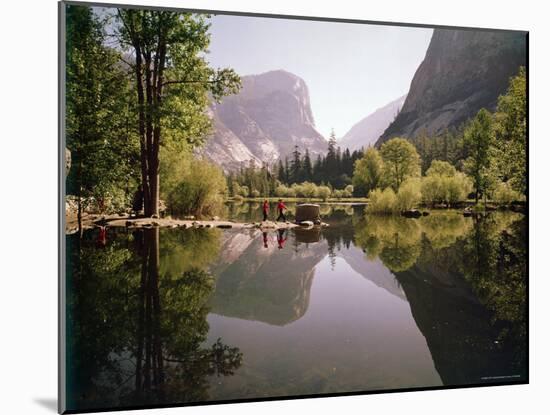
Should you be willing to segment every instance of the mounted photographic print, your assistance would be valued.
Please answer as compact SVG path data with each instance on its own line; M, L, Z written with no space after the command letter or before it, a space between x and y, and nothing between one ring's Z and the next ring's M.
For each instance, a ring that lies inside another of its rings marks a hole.
M60 200L60 366L59 411L67 413L528 383L528 301L527 32L164 8L60 2L60 138L59 142Z

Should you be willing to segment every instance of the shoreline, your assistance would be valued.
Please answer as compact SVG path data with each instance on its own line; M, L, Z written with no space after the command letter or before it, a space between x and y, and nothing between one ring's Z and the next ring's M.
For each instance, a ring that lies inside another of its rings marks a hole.
M219 229L234 229L238 230L257 229L264 231L276 231L282 229L290 229L294 228L311 229L315 226L306 226L287 221L283 222L266 221L264 222L236 222L228 220L207 220L163 218L151 218L122 216L117 214L111 215L103 215L87 214L82 221L82 228L85 230L102 227L125 228L135 229L162 228L179 228L183 229L192 228L198 229L202 228ZM78 232L78 222L75 217L67 218L65 234L72 234ZM325 224L317 226L329 226Z

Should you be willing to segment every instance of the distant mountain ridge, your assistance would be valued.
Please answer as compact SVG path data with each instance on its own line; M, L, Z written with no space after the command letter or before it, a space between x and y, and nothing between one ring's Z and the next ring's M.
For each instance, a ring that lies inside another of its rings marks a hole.
M498 97L506 91L510 77L518 73L519 67L526 64L526 32L435 29L425 57L414 75L408 95L399 114L377 141L377 146L391 138L398 136L413 138L421 131L425 131L429 134L437 134L449 127L455 127L471 118L482 108L495 109Z
M338 143L341 148L349 148L350 151L358 150L364 147L373 146L386 129L397 116L408 94L406 94L376 110L355 124L342 138Z
M275 70L258 75L242 76L242 90L236 95L225 97L221 104L216 104L211 107L211 115L214 125L214 133L201 152L226 170L232 170L244 163L252 162L257 165L265 163L271 164L288 155L294 150L294 146L298 145L302 151L306 148L314 155L326 152L328 141L316 130L310 104L309 92L304 80L293 74L282 70Z

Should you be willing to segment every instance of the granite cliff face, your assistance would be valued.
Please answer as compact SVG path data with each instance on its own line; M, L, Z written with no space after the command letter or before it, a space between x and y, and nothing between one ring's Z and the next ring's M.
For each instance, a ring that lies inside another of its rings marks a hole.
M424 60L417 70L411 83L410 90L400 113L377 141L377 146L395 136L413 137L423 130L430 134L437 133L448 127L457 126L473 116L482 108L495 109L498 96L506 91L509 78L517 73L520 66L526 65L526 34L522 32L435 29Z
M302 151L307 147L312 155L324 153L327 146L326 139L315 129L309 98L308 88L302 79L286 71L278 70L262 74L242 77L242 88L239 94L224 98L221 104L215 104L211 109L211 115L214 122L214 133L202 151L208 158L229 170L236 168L242 163L251 160L258 165L262 163L273 163L291 153L297 144Z
M343 148L349 148L350 151L358 150L364 147L373 146L386 129L397 116L407 96L407 94L378 109L358 122L344 135L339 144Z

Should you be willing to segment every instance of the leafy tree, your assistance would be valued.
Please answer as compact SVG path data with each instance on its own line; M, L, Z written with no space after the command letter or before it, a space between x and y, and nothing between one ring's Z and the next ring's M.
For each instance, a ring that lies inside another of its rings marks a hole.
M470 123L466 129L464 139L470 155L465 163L466 172L472 177L474 184L475 198L476 204L482 195L486 195L494 179L494 173L492 168L494 139L494 133L492 116L487 110L481 109Z
M426 175L429 176L436 175L446 177L450 177L454 176L457 172L454 166L449 163L445 161L437 160L433 160L431 163L430 168L426 171Z
M132 115L133 105L125 73L118 64L118 56L115 51L104 46L105 36L103 24L88 6L67 5L66 105L66 130L67 146L71 152L72 167L67 178L67 193L76 195L78 199L78 215L80 224L83 198L94 198L100 211L104 209L106 198L129 197L131 182L136 173L133 167L137 157L136 147L138 138L133 129L128 127L128 121ZM125 199L119 203L123 208Z
M414 145L407 140L402 138L393 138L382 145L380 149L380 154L384 162L384 172L383 176L388 184L396 191L397 191L404 180L410 177L416 177L420 175L420 158Z
M498 154L497 158L499 175L505 181L509 180L514 190L525 194L527 186L526 156L527 138L526 130L527 128L526 113L527 109L526 92L526 75L525 68L521 67L517 76L511 78L509 86L506 94L499 97L494 126Z
M383 161L379 153L375 148L369 147L364 154L362 158L356 161L352 181L355 189L360 189L361 194L366 195L372 190L380 186L383 172Z
M127 9L118 9L118 40L123 48L134 55L134 62L127 62L133 71L138 105L138 128L140 140L141 160L141 175L146 216L158 214L159 208L160 181L159 176L159 156L160 146L166 144L166 140L170 138L177 142L193 146L201 144L207 135L210 125L205 109L209 103L209 96L218 101L225 95L238 92L240 85L240 79L234 71L228 68L215 70L209 67L204 55L209 43L207 16L167 11Z

